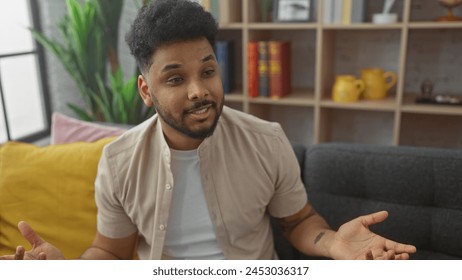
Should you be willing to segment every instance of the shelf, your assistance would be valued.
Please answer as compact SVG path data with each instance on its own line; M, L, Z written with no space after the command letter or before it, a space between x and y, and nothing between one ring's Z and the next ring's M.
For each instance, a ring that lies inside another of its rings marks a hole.
M243 28L243 24L241 23L219 23L219 29L224 30L241 30Z
M336 102L330 99L323 99L321 102L321 107L329 108L348 109L360 110L377 111L392 112L396 110L396 101L394 97L389 97L383 100L360 100L356 102L350 103L342 103Z
M458 115L462 116L462 106L458 105L441 105L423 104L415 103L414 101L416 96L419 96L415 94L413 95L410 94L405 96L401 111L405 113L414 113L427 114L450 115Z
M228 102L243 102L244 100L243 94L241 93L227 93L229 94L225 94L225 101Z
M400 144L402 145L415 146L462 149L462 129L460 116L452 115L445 115L422 113L423 114L409 113L403 113L401 119Z
M397 0L393 12L399 15L400 22L389 24L376 24L369 21L373 14L381 11L384 2L367 0L366 22L347 24L324 24L321 14L325 1L316 0L317 9L313 10L315 22L259 22L260 17L259 0L242 0L242 22L220 25L221 36L236 41L238 48L236 71L240 90L226 95L225 99L228 105L264 119L280 123L290 140L300 142L308 145L336 141L385 145L407 145L458 148L462 147L462 106L446 105L416 104L414 100L423 80L431 78L434 83L434 92L443 92L461 94L462 84L459 74L462 70L462 56L458 54L462 47L462 22L438 22L431 20L441 14L439 4L430 5L431 0ZM291 42L291 79L293 91L290 95L277 100L267 97L249 98L247 90L247 42L259 40L282 40ZM352 103L337 103L332 100L330 92L337 75L350 74L360 78L361 69L373 67L395 72L397 76L397 83L388 92L388 98L381 100L362 100Z
M307 22L309 23L249 23L247 27L251 30L288 30L303 29L301 30L310 29L315 29L319 26L318 25L317 23L311 23Z
M357 23L359 24L351 24L347 25L341 24L328 24L322 25L322 28L326 30L358 30L356 29L365 30L373 30L378 29L376 30L385 29L401 29L405 26L403 23L387 24L362 23Z
M287 106L313 106L315 103L314 94L313 92L298 90L296 90L289 95L278 99L274 99L267 97L261 97L249 98L249 103L258 104L282 105Z
M428 21L430 22L412 22L407 25L411 29L445 29L458 28L462 28L462 22L432 22Z

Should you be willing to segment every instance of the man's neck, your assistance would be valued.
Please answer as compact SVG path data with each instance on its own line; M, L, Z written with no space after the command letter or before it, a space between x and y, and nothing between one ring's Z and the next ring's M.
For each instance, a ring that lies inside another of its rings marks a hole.
M197 149L204 139L198 139L190 137L172 128L166 124L160 119L161 120L164 137L168 145L171 149L180 150L192 150Z

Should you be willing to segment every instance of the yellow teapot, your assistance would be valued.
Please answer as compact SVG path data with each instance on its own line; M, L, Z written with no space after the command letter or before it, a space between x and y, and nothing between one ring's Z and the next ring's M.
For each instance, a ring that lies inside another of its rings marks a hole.
M379 68L366 68L361 70L361 80L363 80L365 84L365 88L363 94L364 99L373 99L371 100L381 99L385 98L389 89L395 85L397 81L397 76L394 72L390 71L385 71Z
M337 75L332 91L332 97L335 102L339 102L344 103L354 102L358 100L365 87L365 85L363 81L359 79L352 75Z

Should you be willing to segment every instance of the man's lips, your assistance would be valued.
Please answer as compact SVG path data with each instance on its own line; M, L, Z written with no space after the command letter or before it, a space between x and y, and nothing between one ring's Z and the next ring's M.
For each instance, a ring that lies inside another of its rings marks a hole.
M185 112L188 114L201 114L206 113L209 109L210 108L212 107L212 104L206 104L208 105L204 105L197 108L191 109Z

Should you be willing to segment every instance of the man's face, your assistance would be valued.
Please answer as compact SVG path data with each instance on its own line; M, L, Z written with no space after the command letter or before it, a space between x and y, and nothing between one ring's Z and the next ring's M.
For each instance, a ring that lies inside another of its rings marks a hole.
M169 143L174 142L192 140L202 140L212 134L221 113L224 101L223 90L217 61L212 47L205 38L196 40L169 44L156 50L152 58L152 64L146 74L138 78L138 85L140 94L147 106L154 106L163 124L164 133Z

